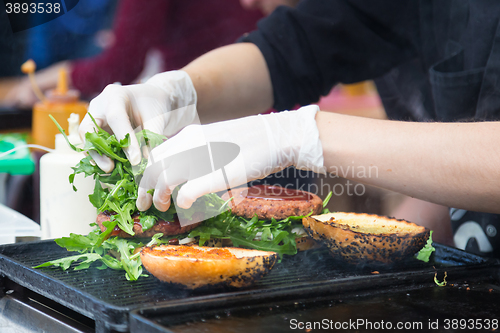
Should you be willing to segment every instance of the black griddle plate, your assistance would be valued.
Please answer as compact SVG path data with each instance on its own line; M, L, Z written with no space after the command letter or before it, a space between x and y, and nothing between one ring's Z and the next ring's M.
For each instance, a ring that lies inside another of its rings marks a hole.
M486 332L497 331L500 327L500 279L492 277L485 277L480 281L455 284L442 287L425 285L412 287L400 286L378 290L369 290L285 301L278 299L270 301L255 302L246 298L228 305L218 301L212 301L176 308L165 306L133 311L130 315L131 333L197 333L206 332L229 333L279 333L297 330L301 332L318 331L365 332L391 331L434 332L457 332L472 331Z
M127 281L123 271L115 271L110 269L100 270L93 266L87 270L74 271L75 264L67 271L54 268L33 269L32 267L44 262L75 254L65 250L50 240L38 242L23 243L0 246L0 272L2 276L30 290L94 320L97 332L104 332L114 330L123 332L129 330L129 313L134 310L163 306L180 308L206 302L220 301L227 305L245 299L261 302L277 299L289 300L307 297L314 297L402 285L414 286L423 283L432 283L436 271L442 276L445 271L455 279L479 276L490 274L491 269L499 266L499 260L486 259L451 248L437 244L433 262L427 264L413 259L397 266L390 267L358 267L344 266L333 260L325 249L306 251L292 257L285 257L269 274L250 288L242 289L227 289L187 291L161 282L152 276L133 282ZM380 274L373 274L375 268Z

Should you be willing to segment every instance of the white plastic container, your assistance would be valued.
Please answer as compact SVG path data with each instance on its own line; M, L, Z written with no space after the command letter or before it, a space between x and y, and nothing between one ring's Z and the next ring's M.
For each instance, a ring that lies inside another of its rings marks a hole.
M42 239L59 238L73 233L87 235L92 229L89 224L96 222L97 211L89 201L88 195L93 193L95 183L93 177L86 177L82 174L76 175L74 184L78 191L76 193L69 182L69 175L73 173L72 168L86 155L74 151L69 147L62 134L56 134L55 151L44 155L40 160L40 216ZM69 120L69 138L73 145L77 145L81 143L78 133L79 118L77 114L71 114Z
M22 240L27 237L34 238L40 238L41 234L40 227L38 224L22 214L0 203L0 226L1 230L0 237L0 244L7 244Z

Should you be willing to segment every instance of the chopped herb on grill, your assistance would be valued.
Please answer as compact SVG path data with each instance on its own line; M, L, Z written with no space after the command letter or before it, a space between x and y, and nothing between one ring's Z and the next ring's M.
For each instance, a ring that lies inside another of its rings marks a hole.
M431 254L435 251L435 249L432 244L433 243L432 239L432 235L433 231L431 229L429 237L425 246L417 253L416 257L417 259L425 262L429 262Z

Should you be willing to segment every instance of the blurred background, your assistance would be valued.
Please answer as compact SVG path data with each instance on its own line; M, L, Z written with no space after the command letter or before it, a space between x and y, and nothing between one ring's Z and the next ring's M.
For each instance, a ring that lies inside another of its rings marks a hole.
M243 34L255 29L257 21L280 5L294 6L299 0L270 0L266 1L236 0L199 1L193 0L174 1L162 0L88 0L80 2L66 14L51 21L21 32L13 33L4 9L0 9L0 154L17 145L21 146L28 143L54 148L57 129L47 118L51 112L62 126L68 131L67 117L74 112L84 115L88 101L99 93L107 84L116 83L127 84L140 82L159 72L180 68L207 51L234 42ZM323 199L332 190L333 196L328 207L332 211L346 211L372 213L404 218L435 230L434 240L451 245L451 233L447 208L442 207L344 179L342 175L354 170L339 170L337 175L318 176L309 174L305 175L293 170L287 171L286 180L320 195ZM40 160L46 150L31 148L25 156L0 156L0 203L12 208L40 224ZM322 110L372 118L385 119L386 115L373 82L362 82L352 85L338 85L318 103ZM30 58L36 65L34 79L43 96L36 94L31 81L21 67ZM71 187L65 175L59 175L71 194ZM57 180L50 178L46 182L56 184ZM301 177L309 180L301 183Z

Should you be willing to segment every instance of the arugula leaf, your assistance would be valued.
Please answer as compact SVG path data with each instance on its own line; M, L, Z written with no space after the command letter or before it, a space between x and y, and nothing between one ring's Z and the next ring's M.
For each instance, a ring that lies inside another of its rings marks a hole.
M296 254L295 234L291 231L295 228L302 227L302 216L292 216L280 221L273 219L270 221L260 220L255 216L249 220L233 215L229 210L207 220L201 225L194 229L189 233L188 237L199 237L199 245L203 246L210 238L230 239L235 247L240 247L251 248L260 250L277 252L281 258L284 254L291 255ZM261 240L255 240L257 234L261 235ZM217 197L221 206L225 203Z
M93 248L100 247L105 240L109 238L110 235L113 231L117 224L117 222L115 221L104 221L103 224L106 228L105 232L98 233L97 237L96 237L94 242L93 244Z
M426 245L420 250L416 256L417 259L425 262L429 262L431 254L435 251L435 249L432 244L432 236L433 232L431 229L430 233L429 238L427 241Z
M143 269L142 268L142 264L140 260L136 260L122 259L121 261L122 265L126 272L126 279L130 281L135 281L141 276L146 276L148 275L142 274Z
M323 208L327 208L326 207L330 200L333 194L333 191L330 191L327 196L323 201Z
M127 134L124 139L120 140L119 142L119 146L122 148L130 146L131 142L130 136L127 132Z
M158 233L153 235L151 241L149 242L144 246L149 247L150 247L157 244L161 244L163 243L161 239L163 237L163 233ZM140 256L140 251L138 251L138 252L132 255L129 259L134 260ZM168 244L168 240L166 243Z
M72 144L71 143L65 132L52 115L49 115L50 119L54 122L58 129L65 139L68 144L73 150L77 152L81 152L85 150L84 149L78 148Z
M63 270L67 270L71 265L72 263L80 260L86 258L80 265L75 268L75 270L88 268L91 263L102 258L99 254L95 253L87 253L85 254L77 255L63 258L47 262L34 267L35 268L39 268L51 266L61 267Z
M152 205L146 212L147 215L154 216L158 219L166 221L173 221L174 219L175 209L175 205L171 205L167 211L163 212L162 212L158 210Z
M74 185L74 179L76 175L76 174L83 173L86 177L91 176L98 177L99 175L104 173L101 169L91 162L92 160L91 156L90 155L85 157L74 167L72 167L74 173L69 176L69 181L73 186L73 191L77 191L76 187Z
M90 201L94 207L98 209L99 208L104 205L105 200L108 194L102 187L100 180L96 180L94 190L94 192L88 196Z
M167 137L163 135L157 134L146 129L145 129L137 133L136 132L136 137L140 145L147 145L152 148L153 148L159 145L164 142L167 138Z
M69 251L83 251L87 249L92 246L92 241L88 237L81 235L72 233L71 232L69 237L63 237L55 240L55 241L60 247L64 247L65 248Z
M156 216L146 215L142 212L141 211L140 218L140 222L143 231L146 231L152 228L156 222L157 220Z
M116 164L118 167L113 170L111 174L104 175L100 175L99 178L100 181L105 184L114 185L121 180L120 174L119 173L119 166L121 163L122 162L117 162Z
M277 252L282 257L283 254L291 255L295 255L297 252L296 246L294 238L289 238L285 239L288 233L284 232L280 237L275 240L271 241L262 241L250 240L243 238L239 236L230 236L231 241L232 241L234 246L239 247L251 248L264 251L270 251ZM281 241L286 241L281 245Z
M112 241L118 250L120 254L120 261L124 270L126 271L126 279L132 281L136 281L142 274L142 265L139 257L132 259L131 256L131 252L135 250L137 246L123 238L114 237L110 242Z
M74 173L84 173L85 177L92 176L96 174L102 174L104 173L97 165L93 164L93 161L90 155L89 155L80 160L80 161L76 166L71 168L74 170Z
M446 280L447 276L447 272L444 273L444 277L442 282L439 282L437 278L437 271L434 276L434 282L435 282L437 286L442 287L447 285L447 281Z
M323 201L323 209L320 214L326 214L331 213L329 209L327 208L326 207L332 197L333 193L333 191L330 191L327 196Z
M118 156L109 145L109 142L96 132L86 132L85 135L85 142L92 144L92 147L87 150L93 150L97 151L101 155L106 155L111 158L115 159L122 162L127 162L127 159L122 157Z
M113 210L111 211L117 212L117 215L112 215L111 217L112 221L116 221L119 227L124 231L130 235L134 236L133 225L133 220L131 214L135 209L135 202L131 201L120 207L116 202L110 201L107 205Z
M106 255L101 258L101 260L105 266L116 270L122 270L123 268L123 267L122 263L115 258L109 255Z

